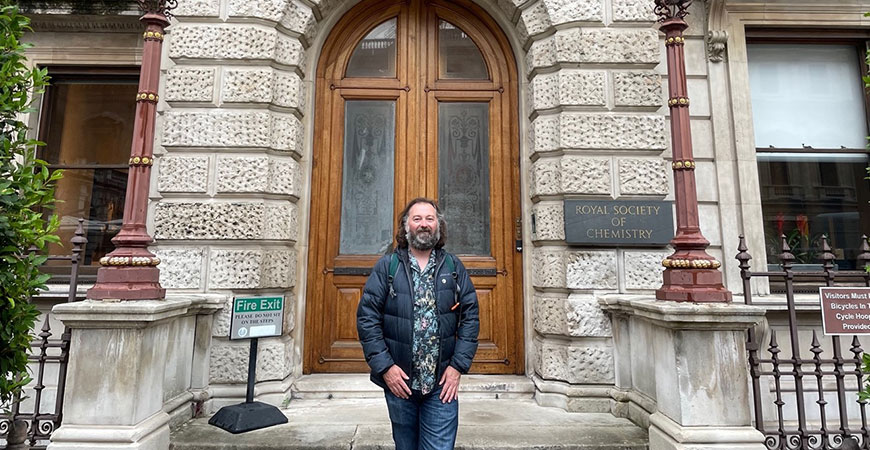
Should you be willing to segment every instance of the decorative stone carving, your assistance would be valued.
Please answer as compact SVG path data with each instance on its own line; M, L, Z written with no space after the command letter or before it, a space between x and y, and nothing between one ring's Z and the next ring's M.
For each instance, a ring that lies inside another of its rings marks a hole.
M220 10L220 0L186 0L178 3L177 7L172 12L173 15L179 17L193 16L198 17L215 17L219 16Z
M611 194L611 186L610 158L591 158L567 155L562 157L560 162L561 170L561 192L571 194Z
M538 75L532 80L531 87L533 109L537 110L553 108L558 106L567 105L590 106L605 106L605 74L601 71L585 71L564 69L558 72Z
M668 192L668 169L665 161L658 159L623 158L618 160L619 170L620 194L639 194L666 195Z
M264 238L278 240L296 240L298 227L297 222L296 205L288 201L284 201L276 204L271 203L266 205L265 216L265 227Z
M531 72L535 70L550 67L555 65L557 55L554 35L546 38L539 40L533 42L528 51L526 57L528 71Z
M197 102L209 102L213 101L213 95L215 80L215 70L212 68L191 68L177 67L167 71L165 94L165 99L170 102L174 101Z
M229 0L227 11L230 17L249 17L263 19L278 22L281 18L285 7L289 0Z
M304 94L300 77L294 72L279 70L274 73L273 79L272 103L276 105L301 110L304 106Z
M169 147L175 146L196 147L268 147L270 143L270 135L271 117L269 112L263 111L226 111L218 110L206 112L191 112L180 110L169 110L164 115L163 145Z
M589 149L663 150L666 144L665 137L665 117L658 115L628 115L573 113L561 113L560 118L560 148Z
M613 371L613 351L611 347L597 346L588 346L577 343L568 344L543 340L535 343L539 349L536 360L536 371L542 378L565 381L571 383L581 384L612 383L614 378Z
M604 15L604 6L602 0L541 0L549 17L549 22L553 25L558 25L571 22L602 22Z
M549 29L552 25L549 14L543 2L541 1L536 2L530 7L521 12L521 20L525 25L527 33L531 36L541 33Z
M222 24L200 25L189 25L179 24L174 26L170 35L169 56L173 58L229 59L252 60L259 60L272 59L276 52L276 30L263 28L255 25L228 25Z
M567 253L567 271L566 280L568 289L584 289L588 290L617 289L617 263L615 251L575 251Z
M295 160L288 158L281 159L275 158L271 158L269 165L269 180L268 191L271 193L292 195L299 198L302 180L302 170L299 164Z
M208 156L163 156L158 161L158 172L157 189L161 192L177 192L200 193L206 192L208 183L209 169L209 160Z
M238 341L212 340L212 344L210 349L209 382L214 384L223 383L245 383L247 380L247 363L249 356L249 341Z
M212 249L209 258L208 289L254 289L260 287L261 267L263 256L263 252L259 250L247 249L230 250L226 249Z
M316 21L313 12L308 6L297 0L288 1L282 17L280 20L281 25L291 31L307 37L312 34L316 24Z
M641 106L660 107L663 103L662 80L660 75L653 72L613 72L614 86L614 100L616 106Z
M564 225L564 213L562 204L549 204L539 203L532 206L534 217L534 227L533 240L539 241L542 240L565 240Z
M281 34L278 37L274 53L275 61L281 64L298 67L304 71L304 49L302 43L297 38Z
M725 59L727 39L728 38L727 31L721 30L714 30L707 33L706 38L708 57L711 62L721 62Z
M256 68L252 69L244 68L225 68L224 72L221 97L223 102L267 103L272 100L273 90L272 80L273 78L272 70L268 68Z
M565 333L566 327L566 318L564 304L566 299L559 297L551 297L535 295L532 302L533 322L535 330L539 333L546 335L560 335Z
M533 253L533 283L535 287L544 288L564 288L566 283L565 258L565 251L561 249L547 248L536 248Z
M272 127L271 144L271 148L278 150L293 152L300 156L302 155L303 135L303 128L301 123L297 117L292 115L275 113L272 118L271 129Z
M623 253L625 275L624 277L626 289L637 289L652 290L660 288L663 280L662 275L664 268L660 262L671 253L667 251L647 251L641 252L631 251L627 251Z
M253 193L265 192L269 181L269 158L265 156L250 157L246 156L218 156L216 164L217 176L216 175L217 192L242 192Z
M168 247L164 246L150 249L161 260L160 271L160 282L163 288L191 289L200 289L202 285L202 276L204 249L200 247Z
M558 115L548 115L535 118L530 129L530 135L533 145L533 150L535 153L555 150L559 148L560 124Z
M654 22L658 19L654 13L654 2L647 0L612 0L613 16L614 22Z
M574 29L560 30L554 35L556 56L559 62L574 63L605 63L658 64L660 57L658 31L651 29Z
M580 295L572 294L564 302L567 315L566 324L567 328L565 333L569 336L580 337L608 337L612 336L612 332L610 320L604 313L598 303L596 298L590 295Z
M561 170L558 160L550 159L540 159L533 164L532 171L531 196L548 195L554 195L560 193L561 189Z
M157 204L154 215L155 227L154 239L180 240L191 239L262 239L264 234L263 225L265 207L263 203L234 202L230 203L182 203L162 202Z
M288 336L282 336L282 337L262 339L258 345L257 360L257 369L256 378L257 382L266 381L279 381L284 379L291 373L293 365L293 340ZM242 362L247 368L247 359Z

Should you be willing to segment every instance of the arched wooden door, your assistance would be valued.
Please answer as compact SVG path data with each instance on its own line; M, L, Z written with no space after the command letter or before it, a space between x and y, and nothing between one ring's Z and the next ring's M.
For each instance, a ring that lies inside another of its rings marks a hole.
M519 169L516 66L506 39L492 19L480 8L466 1L391 0L361 2L342 18L328 37L317 69L315 129L305 340L305 372L367 372L355 327L355 315L361 292L371 267L394 241L397 216L408 200L420 196L438 199L448 222L447 249L458 255L469 270L478 293L481 313L480 346L471 371L478 373L523 373L521 256L515 247L519 231Z

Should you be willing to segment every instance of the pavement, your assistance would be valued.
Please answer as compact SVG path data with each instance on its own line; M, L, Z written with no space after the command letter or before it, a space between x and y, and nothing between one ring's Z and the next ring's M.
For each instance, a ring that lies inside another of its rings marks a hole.
M572 413L556 408L539 406L532 398L482 398L471 396L464 399L460 393L460 420L456 448L460 450L491 450L514 449L556 450L648 450L648 433L627 420L604 413ZM172 432L170 449L178 450L372 450L393 448L389 421L384 398L294 398L283 410L290 423L235 435L208 424L208 418L194 419Z

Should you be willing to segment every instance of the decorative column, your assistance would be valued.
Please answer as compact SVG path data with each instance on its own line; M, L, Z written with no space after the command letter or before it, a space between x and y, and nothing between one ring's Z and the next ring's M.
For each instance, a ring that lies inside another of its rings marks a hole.
M731 302L731 294L722 283L721 263L705 252L709 244L700 231L698 205L694 170L696 165L693 156L690 128L689 107L686 78L683 31L689 27L683 19L692 0L655 0L655 13L659 16L660 30L665 33L669 95L668 105L670 109L673 162L677 232L671 244L676 251L662 262L665 267L663 287L656 291L656 298L660 300L702 302Z
M136 111L122 228L112 241L116 249L100 260L101 267L98 272L96 284L87 293L88 299L107 299L128 300L163 299L166 291L160 286L158 265L160 260L146 248L153 240L148 234L145 227L152 162L160 69L161 53L165 27L169 25L169 11L176 6L178 0L137 0L144 15L139 20L145 24L142 64L140 71L139 89L136 98Z

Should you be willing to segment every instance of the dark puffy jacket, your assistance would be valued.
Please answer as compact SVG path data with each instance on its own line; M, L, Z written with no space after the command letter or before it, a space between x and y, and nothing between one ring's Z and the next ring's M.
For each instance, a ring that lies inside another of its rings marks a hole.
M371 369L371 378L373 382L386 389L382 375L395 363L411 378L405 382L409 385L412 378L413 314L414 308L408 250L398 249L399 263L393 282L395 296L391 296L388 279L391 255L384 256L375 265L366 283L357 311L357 327L365 358ZM478 302L475 290L465 268L459 260L444 250L436 249L436 274L434 281L437 309L439 321L440 355L435 381L437 382L448 365L452 366L461 373L467 373L478 346L479 318ZM453 277L445 261L446 257L453 258L459 286L459 306L452 310L455 303L455 286Z

